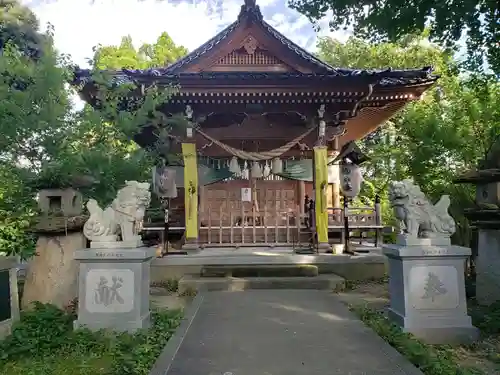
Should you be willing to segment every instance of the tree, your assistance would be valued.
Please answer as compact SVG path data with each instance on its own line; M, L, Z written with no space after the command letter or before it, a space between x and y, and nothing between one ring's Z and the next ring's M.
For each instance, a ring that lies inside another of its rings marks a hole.
M126 86L109 90L106 84L107 76L96 74L96 78L102 82L99 93L103 107L95 110L87 104L77 121L79 125L73 134L69 155L79 155L81 161L76 164L86 166L88 173L93 173L99 181L89 193L101 203L105 203L112 199L116 191L126 179L149 179L151 168L159 157L155 149L146 151L140 148L132 139L134 134L145 124L156 125L159 134L177 125L181 126L181 122L177 117L169 118L157 110L161 102L166 100L177 88L160 89L151 87L136 110L130 111L120 108L120 99L128 89ZM167 66L188 53L184 46L177 46L165 31L158 38L155 44L143 44L136 50L130 36L123 37L119 46L100 46L96 48L93 63L94 68L104 70L115 70L123 68L142 69Z
M67 81L68 76L64 68L64 59L57 55L51 46L51 42L47 41L43 46L44 53L35 62L28 56L21 54L18 48L12 44L5 45L0 62L0 132L2 136L0 140L0 159L18 163L21 158L34 166L38 166L55 152L64 135L70 115L70 104L67 93L64 87Z
M34 199L37 190L42 187L71 184L75 175L92 176L95 183L85 191L86 196L95 198L103 205L109 203L126 180L148 180L156 155L139 148L132 140L133 135L146 123L153 122L160 127L171 122L156 109L176 88L163 90L153 86L146 89L142 101L136 102L132 109L123 106L122 99L134 88L132 84L110 89L109 75L96 72L95 77L99 84L99 99L102 104L97 110L87 105L81 112L73 112L68 98L70 93L67 86L72 70L71 62L66 56L57 54L53 47L51 33L41 33L32 29L39 34L37 47L41 53L34 58L23 50L25 45L21 35L3 46L3 52L0 56L0 157L0 173L4 182L0 188L0 251L16 254L20 252L29 257L34 249L32 240L24 231L30 224L30 219L36 215L36 203ZM165 32L158 39L158 43L142 46L143 53L134 49L130 40L125 38L121 46L108 46L97 50L95 68L117 69L122 67L141 68L168 63L187 52L183 47L177 47ZM38 25L34 18L25 24ZM127 64L127 53L132 56ZM28 20L31 13L26 12Z
M366 138L362 144L365 151L372 159L364 165L367 181L373 185L373 190L366 183L361 194L372 200L375 192L385 198L388 182L412 177L433 202L443 194L449 194L452 200L451 213L458 222L457 242L468 246L469 229L463 214L463 208L472 205L474 197L472 187L463 185L459 186L452 184L453 179L464 171L475 167L489 149L500 132L500 125L497 120L500 106L500 86L494 77L483 75L462 76L458 74L457 65L448 52L428 42L424 36L414 34L394 43L371 44L353 37L344 44L329 38L319 40L318 56L333 65L362 68L388 68L419 67L427 65L435 66L437 74L441 75L437 85L426 93L421 100L410 104L375 133ZM392 215L386 201L383 201L386 222L390 222Z
M331 28L335 29L353 26L356 35L371 40L372 42L395 41L406 35L424 31L429 26L431 39L442 44L447 47L457 47L461 38L465 34L469 58L469 66L481 70L484 62L488 62L491 68L496 74L500 74L500 8L497 0L477 0L436 2L420 0L409 2L394 0L374 3L370 0L290 0L289 5L308 17L311 21L316 22L328 14Z
M44 35L39 33L39 24L33 12L27 7L23 5L17 0L5 0L0 3L0 50L3 50L4 46L10 43L14 45L24 54L33 58L38 58L43 50Z
M32 171L39 169L42 163L53 156L66 128L69 106L68 97L64 87L67 78L64 67L66 61L64 56L58 56L53 49L50 29L48 33L39 33L38 22L32 12L17 1L4 1L0 6L0 97L0 168L2 183L0 190L0 252L19 254L29 256L34 249L32 237L23 232L29 225L35 210L34 194L25 183Z
M124 68L137 69L143 69L157 67L165 67L176 61L187 54L187 49L182 46L177 46L167 33L163 32L154 44L145 43L137 49L133 46L132 38L128 36L123 37L119 46L101 46L97 47L94 57L94 66L100 69L120 69Z

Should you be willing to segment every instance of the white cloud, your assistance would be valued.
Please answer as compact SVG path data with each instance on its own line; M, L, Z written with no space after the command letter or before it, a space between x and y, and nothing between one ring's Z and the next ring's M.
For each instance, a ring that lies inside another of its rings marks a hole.
M130 35L137 46L145 42L153 43L162 32L167 31L176 44L185 45L190 51L199 46L237 18L243 0L224 0L222 14L216 14L209 11L202 1L178 1L177 5L167 1L143 0L94 0L59 0L55 1L22 1L31 7L40 20L43 28L48 22L55 27L55 44L59 51L71 55L75 63L85 67L87 58L92 57L92 48L97 45L117 45L123 36ZM315 46L316 35L307 18L287 8L284 0L258 0L267 21L286 36L305 48L311 49ZM329 31L323 30L320 35L331 35ZM343 33L334 33L335 37L343 38ZM321 25L328 25L325 20Z
M219 19L207 15L206 8L200 5L194 6L186 3L182 3L176 6L165 1L109 0L98 0L93 3L89 0L60 0L55 2L37 5L32 8L41 21L42 26L50 22L55 27L55 43L58 50L71 55L76 63L82 65L92 56L92 48L98 44L107 45L113 45L118 44L123 36L130 35L137 46L145 42L153 42L164 31L168 32L175 42L184 46L191 50L204 42L211 36L217 34Z

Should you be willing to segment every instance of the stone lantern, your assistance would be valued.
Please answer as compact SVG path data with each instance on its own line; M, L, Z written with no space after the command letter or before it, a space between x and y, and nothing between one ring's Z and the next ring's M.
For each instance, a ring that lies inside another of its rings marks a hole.
M71 216L76 216L82 214L83 208L83 197L80 192L71 187L66 188L54 189L43 189L38 192L38 205L41 212L45 215L57 215L70 217Z
M62 308L71 303L77 297L77 283L78 265L75 259L75 250L87 247L87 241L82 231L83 226L89 215L83 214L83 195L76 189L88 186L95 182L92 178L85 176L66 177L55 173L48 178L43 176L34 181L34 187L38 187L38 206L41 212L30 231L37 234L36 255L28 261L22 300L22 308L28 308L34 300L44 303L50 303Z
M468 183L476 185L476 194L475 207L466 209L464 213L469 220L472 227L477 230L477 259L475 263L476 283L476 298L479 303L488 305L500 300L500 176L500 139L491 149L486 158L479 166L478 170L470 171L456 179L454 183Z

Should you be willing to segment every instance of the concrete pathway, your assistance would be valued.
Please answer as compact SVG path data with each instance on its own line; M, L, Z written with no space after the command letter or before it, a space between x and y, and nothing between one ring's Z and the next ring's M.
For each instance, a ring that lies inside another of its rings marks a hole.
M214 292L198 295L189 310L186 319L161 355L150 375L385 375L423 375L417 369L354 316L336 296L326 291L304 290L252 290L243 292Z

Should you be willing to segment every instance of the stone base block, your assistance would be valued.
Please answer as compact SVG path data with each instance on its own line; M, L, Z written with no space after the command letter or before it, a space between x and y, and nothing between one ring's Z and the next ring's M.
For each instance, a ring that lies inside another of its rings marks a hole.
M70 303L78 296L78 263L75 259L75 252L86 246L87 241L82 232L70 232L66 234L44 235L39 235L37 240L36 251L37 255L31 259L26 270L26 276L22 296L22 309L28 309L32 307L32 302L37 301L43 303L50 303L62 308Z
M332 251L332 246L328 243L319 243L318 245L318 249L319 253L331 253Z
M470 344L479 339L480 333L479 329L473 326L470 317L463 316L455 320L453 316L445 317L426 317L421 320L411 320L402 316L390 308L388 308L388 317L402 327L404 331L412 334L417 338L429 344L447 344L451 345L466 344Z
M396 238L396 243L397 245L406 246L428 246L431 244L431 240L427 238L419 238L410 236L403 234L398 234Z
M200 245L197 240L187 240L185 244L182 246L182 250L186 250L187 251L191 250L191 251L200 249Z
M106 237L99 240L95 240L91 241L90 247L93 249L122 249L126 248L127 249L138 248L143 246L142 240L140 236L136 236L130 240L124 241L118 241L111 236L104 236Z
M91 329L109 329L117 331L132 331L149 326L149 306L150 264L155 254L155 248L144 248L126 249L120 248L118 249L89 249L77 251L76 259L80 261L79 268L79 296L78 317L74 327L87 327Z
M123 332L130 332L132 333L140 329L149 328L151 325L151 315L149 310L146 315L139 318L135 320L124 320L119 317L115 317L110 319L97 319L90 321L81 321L77 319L73 323L74 329L87 328L91 330L95 331L103 329L112 329L116 331Z
M472 326L471 320L467 313L464 273L465 261L471 252L469 248L451 245L447 246L421 245L410 246L392 245L388 244L383 247L384 254L389 258L389 284L390 300L389 317L406 331L411 333L428 343L437 344L446 344L469 343L478 338L478 330Z
M432 245L435 246L450 246L451 244L450 237L442 236L438 236L430 238L421 238L409 236L405 234L398 234L396 240L396 244L403 246L428 246Z
M500 300L500 230L479 228L478 237L478 256L476 262L476 299L479 304L484 305L490 305Z

